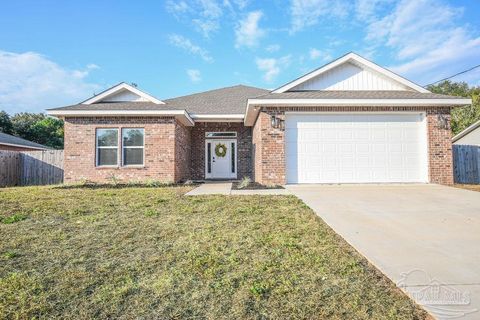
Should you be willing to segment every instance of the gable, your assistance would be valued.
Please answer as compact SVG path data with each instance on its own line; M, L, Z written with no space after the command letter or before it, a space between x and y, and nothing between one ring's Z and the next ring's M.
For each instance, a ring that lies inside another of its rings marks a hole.
M379 73L364 66L354 64L350 62L347 62L336 67L306 81L292 88L287 91L300 91L323 90L349 90L347 91L358 90L366 91L373 90L403 90L412 91L412 89L392 79L386 77Z
M127 90L123 90L119 92L118 92L106 97L101 100L103 102L149 102L149 100L139 95Z
M272 93L284 93L290 91L326 91L330 90L355 91L411 91L423 93L429 93L429 91L422 87L354 53L349 53L317 69L272 91Z
M110 88L82 102L82 104L90 104L106 102L150 102L156 104L163 104L165 103L152 96L140 90L133 86L123 82Z

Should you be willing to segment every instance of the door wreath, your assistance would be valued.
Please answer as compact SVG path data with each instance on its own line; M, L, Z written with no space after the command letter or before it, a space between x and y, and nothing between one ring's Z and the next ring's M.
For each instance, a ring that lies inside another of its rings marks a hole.
M215 148L215 153L217 157L225 157L227 150L227 148L224 144L220 143L221 144L217 144Z

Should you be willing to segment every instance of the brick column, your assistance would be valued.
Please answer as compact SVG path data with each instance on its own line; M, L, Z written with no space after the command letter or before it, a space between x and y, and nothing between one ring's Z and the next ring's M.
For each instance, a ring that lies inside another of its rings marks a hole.
M453 169L452 146L450 124L450 108L436 108L427 111L428 133L429 176L430 182L446 185L451 185L454 183L453 178ZM442 118L446 120L447 127L442 127Z

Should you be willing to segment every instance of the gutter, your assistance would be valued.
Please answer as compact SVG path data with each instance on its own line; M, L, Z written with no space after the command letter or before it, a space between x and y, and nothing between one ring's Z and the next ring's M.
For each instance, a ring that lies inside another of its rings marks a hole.
M172 116L179 120L183 124L187 126L194 126L195 122L185 110L66 110L58 109L60 110L51 109L47 110L47 114L53 116L61 117L74 116L84 117L107 116Z

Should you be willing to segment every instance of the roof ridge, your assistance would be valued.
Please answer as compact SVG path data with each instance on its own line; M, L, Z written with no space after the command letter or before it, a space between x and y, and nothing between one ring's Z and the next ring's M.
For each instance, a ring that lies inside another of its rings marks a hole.
M209 93L211 92L223 90L238 87L243 87L261 90L265 90L267 94L269 91L269 90L262 88L244 85L242 84L236 84L238 85L229 86L213 89L208 90L194 93L184 95L180 96L172 97L173 98L164 99L161 101L167 102L167 101L176 99L188 97L197 95Z

